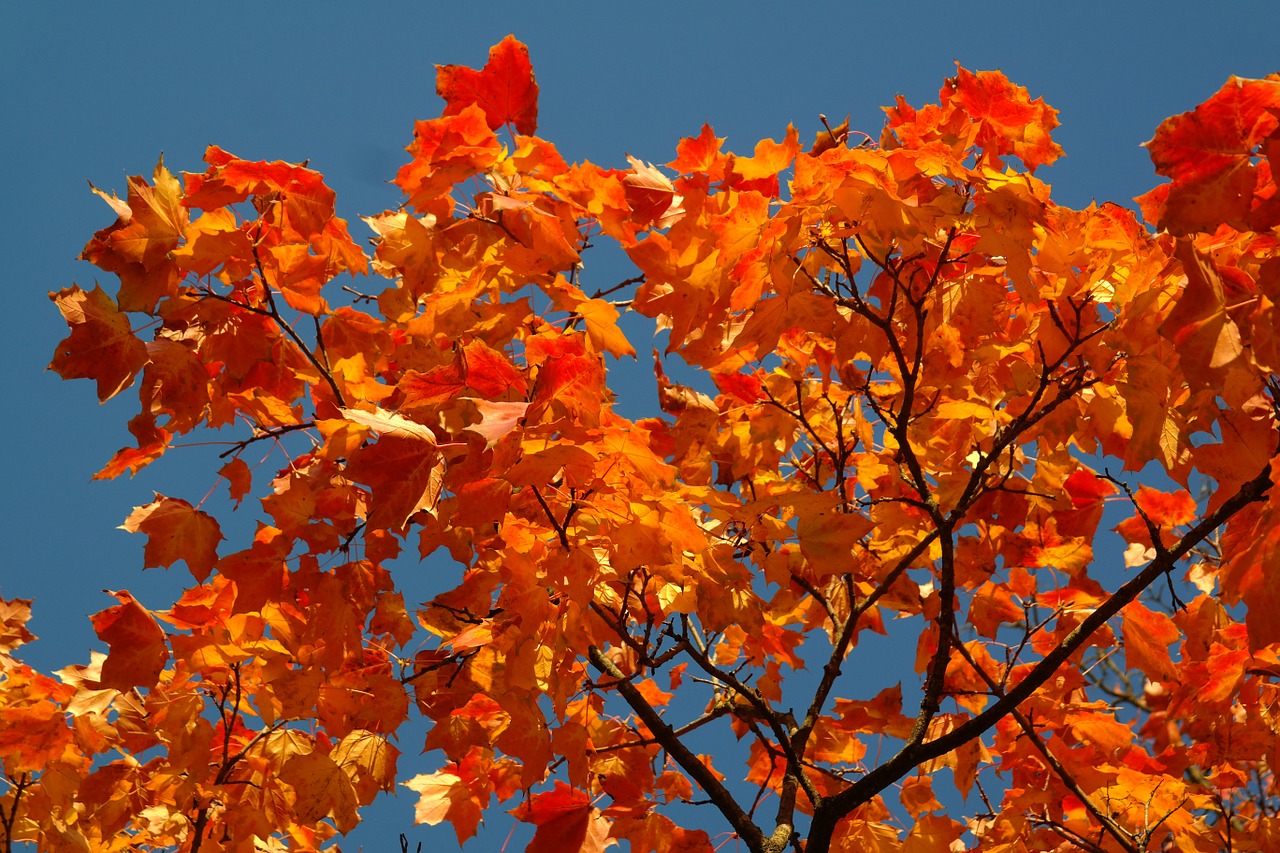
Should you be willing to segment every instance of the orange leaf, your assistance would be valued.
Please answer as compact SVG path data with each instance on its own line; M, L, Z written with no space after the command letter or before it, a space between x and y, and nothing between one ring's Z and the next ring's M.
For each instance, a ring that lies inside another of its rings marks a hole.
M399 752L384 736L362 729L356 729L347 734L334 748L329 757L350 776L360 803L369 804L380 791L394 791L396 769Z
M1088 709L1066 711L1063 716L1065 724L1081 742L1099 750L1103 756L1109 758L1128 748L1134 739L1134 732L1129 726L1120 722L1112 715Z
M901 794L900 798L903 806L913 818L919 818L922 813L942 809L943 807L934 794L931 777L922 775L910 776L903 781Z
M422 372L407 370L397 386L403 395L403 407L437 406L452 399L468 388L487 398L501 397L512 391L523 395L527 386L523 375L506 356L477 339L455 348L454 362Z
M237 508L248 493L252 484L252 474L247 464L238 457L234 457L225 464L219 471L219 475L227 481L230 495Z
M252 161L244 160L216 146L208 146L204 159L210 165L206 173L186 175L187 192L183 203L190 207L212 210L241 202L253 195L267 198L280 206L281 213L276 221L288 236L306 243L321 235L334 217L336 193L324 183L323 175L303 165L277 161Z
M1197 251L1189 240L1181 239L1175 252L1187 276L1186 288L1178 298L1174 308L1160 328L1160 333L1178 347L1180 364L1194 384L1220 386L1223 368L1238 360L1245 353L1240 328L1229 315L1223 281L1211 259Z
M0 766L8 777L13 778L19 774L41 772L46 774L41 781L48 781L50 765L62 758L73 741L64 706L76 691L71 686L35 672L28 667L9 659L4 661L3 674L0 678L0 705L4 709L0 717Z
M1042 97L1031 101L1027 89L1013 84L999 71L982 71L974 73L957 66L958 73L942 91L943 102L952 101L979 127L976 139L977 144L998 154L1014 154L1033 173L1038 166L1052 163L1063 154L1062 148L1052 141L1051 130L1058 126L1057 111L1046 104Z
M1217 488L1213 491L1207 506L1210 511L1236 492L1241 484L1250 480L1270 464L1277 446L1277 433L1271 416L1254 419L1244 411L1228 410L1220 415L1218 425L1222 438L1221 443L1201 444L1192 450L1192 460L1197 470L1217 480Z
M128 318L98 285L90 293L74 286L49 295L71 328L71 334L60 343L49 366L65 379L88 378L96 380L99 400L104 402L129 386L147 361L146 346L134 335Z
M603 396L604 371L599 356L585 350L578 335L532 337L527 343L526 358L539 367L532 395L531 408L554 407L552 417L568 415L589 423L598 423Z
M859 513L843 513L828 511L809 513L801 516L797 528L801 550L813 573L821 577L829 575L847 573L852 569L854 548L860 540L875 528L875 523L869 518Z
M178 244L188 223L188 211L183 205L181 185L164 166L161 157L153 173L153 185L140 176L128 177L127 202L108 195L90 184L92 191L104 200L118 216L117 222L105 229L98 231L79 257L120 276L121 284L118 299L122 310L151 312L160 299L176 292L179 276L170 253Z
M348 464L347 473L354 480L370 487L373 495L367 521L370 527L397 530L417 512L424 511L434 514L443 484L445 463L435 446L419 439L416 435L411 438L393 432L356 452Z
M900 853L941 853L957 849L958 840L966 831L965 825L945 815L924 815L918 819L903 843Z
M0 653L10 652L23 644L36 639L25 627L31 616L31 600L25 599L6 600L0 597Z
M789 166L800 149L798 134L794 127L789 126L782 143L778 143L771 139L762 140L757 143L753 156L749 158L737 158L733 164L734 173L742 180L750 182L774 177Z
M706 173L709 181L718 181L722 179L725 156L720 152L725 139L716 137L710 125L704 124L698 137L683 138L677 145L677 159L667 164L671 168L682 173Z
M1178 629L1167 615L1150 610L1140 602L1135 601L1126 606L1123 611L1122 634L1128 668L1141 670L1153 682L1176 680L1177 672L1169 654L1168 647L1180 637Z
M446 102L443 117L457 115L470 105L478 105L483 111L488 127L494 131L506 124L512 124L518 133L531 136L536 132L539 90L534 77L527 46L510 34L490 50L488 63L480 70L454 65L437 65L436 91Z
M1189 524L1197 518L1197 507L1194 498L1184 490L1168 493L1144 486L1139 487L1134 500L1152 522L1160 526L1175 526Z
M150 613L145 609L126 591L110 592L122 603L95 614L91 619L98 637L108 644L109 652L101 670L100 687L125 691L135 687L151 688L155 685L168 657L165 634Z
M502 146L486 122L484 113L479 107L469 106L458 114L435 120L419 121L415 126L414 141L407 149L414 159L398 171L394 182L410 197L408 203L422 212L427 212L433 200L448 192L454 185L487 169L499 161L502 155Z
M603 299L587 299L577 305L575 309L585 322L589 339L597 351L603 351L619 358L625 355L635 358L636 352L624 333L617 325L619 313L615 307Z
M217 545L223 538L216 520L183 500L161 496L157 492L155 501L144 506L136 507L120 527L131 533L142 532L149 538L144 548L144 566L169 568L179 560L183 560L197 581L204 582L218 561Z
M331 757L317 752L290 757L280 770L279 778L295 790L294 810L297 820L304 824L312 824L332 816L339 831L347 833L359 823L357 811L358 800L349 776Z
M467 388L463 366L456 360L452 363L432 368L424 372L412 370L406 371L397 386L403 395L403 405L406 409L424 406L437 406L455 397Z

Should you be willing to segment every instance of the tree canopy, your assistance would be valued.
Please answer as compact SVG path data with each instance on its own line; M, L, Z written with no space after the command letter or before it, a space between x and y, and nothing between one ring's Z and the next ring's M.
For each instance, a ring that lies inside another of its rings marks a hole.
M1059 158L1056 111L997 72L957 69L931 105L895 101L876 136L822 120L810 144L794 127L737 155L706 125L663 168L629 157L627 169L568 163L537 132L537 87L526 47L509 36L482 67L438 66L441 117L418 121L396 180L404 205L366 217L372 252L355 242L322 175L305 164L245 160L211 145L203 173L129 178L124 198L95 188L117 219L90 238L81 257L120 280L115 293L73 285L50 296L71 329L50 364L63 378L93 379L101 402L136 387L140 402L125 446L95 476L133 475L199 434L225 443L215 477L240 513L258 512L251 540L229 539L205 504L165 494L129 513L122 527L143 536L145 567L185 566L194 581L176 602L145 601L122 589L92 623L106 650L48 676L20 662L32 601L0 601L0 833L44 850L319 850L360 822L360 808L400 784L417 796L417 821L450 824L464 843L493 808L533 826L532 853L594 853L618 841L636 853L706 853L731 838L752 853L1259 850L1280 847L1280 593L1276 482L1280 299L1280 77L1229 80L1208 102L1162 123L1147 146L1162 183L1138 200L1143 218L1113 202L1076 210L1057 204L1035 170ZM610 371L640 344L629 315L654 321L657 407L641 420L617 413ZM401 725L423 715L430 773L398 774ZM441 591L425 603L406 602L396 578L430 559ZM593 279L587 259L611 246L635 268L622 280ZM886 659L874 635L911 638L899 660Z

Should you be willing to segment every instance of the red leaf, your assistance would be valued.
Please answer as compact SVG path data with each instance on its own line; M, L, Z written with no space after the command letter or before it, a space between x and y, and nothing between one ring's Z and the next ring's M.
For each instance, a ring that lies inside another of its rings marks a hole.
M533 824L538 827L525 853L601 853L605 848L608 838L609 823L591 804L588 794L556 780L554 791L534 795L511 812L519 820Z
M762 382L755 376L739 373L718 373L711 376L717 387L722 393L730 395L745 403L755 403L765 399Z
M454 65L437 65L437 92L447 103L442 115L446 117L459 114L468 106L475 104L483 110L489 129L494 130L511 123L520 134L532 135L536 132L538 87L535 80L526 45L510 35L490 49L488 63L480 70Z
M1254 80L1231 77L1217 93L1193 110L1164 120L1146 146L1158 173L1173 178L1163 205L1151 199L1161 209L1159 225L1178 235L1199 231L1212 232L1222 222L1244 228L1253 203L1258 174L1251 160L1257 147L1277 129L1280 100L1280 78Z
M1064 488L1070 498L1075 509L1092 506L1115 492L1116 488L1111 484L1084 468L1077 468L1064 482Z

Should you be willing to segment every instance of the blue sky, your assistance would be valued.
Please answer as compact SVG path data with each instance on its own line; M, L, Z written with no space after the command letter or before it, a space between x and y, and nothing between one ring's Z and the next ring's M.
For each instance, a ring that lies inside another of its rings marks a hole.
M207 453L174 454L129 482L89 483L89 476L130 439L124 425L138 405L131 393L98 407L89 382L65 383L44 369L66 329L46 293L77 283L91 288L96 270L75 259L89 236L114 218L85 182L123 193L125 174L150 174L161 151L172 170L200 171L202 151L212 142L245 158L309 160L337 191L339 211L363 240L357 217L397 206L400 198L388 181L405 158L413 120L438 116L433 64L483 65L489 47L511 32L529 45L541 90L539 131L569 158L625 167L624 153L660 163L673 159L676 142L709 122L732 150L749 152L760 137L780 138L789 122L811 139L820 112L875 135L883 122L879 107L901 92L913 105L932 100L956 61L973 70L998 68L1061 111L1057 139L1068 156L1043 172L1059 202L1080 207L1093 199L1126 202L1155 181L1142 143L1166 115L1192 108L1232 75L1261 76L1280 69L1280 4L1267 0L1248 2L1081 2L713 3L687 0L639 4L571 3L13 3L0 12L0 164L5 192L0 207L0 263L9 300L0 316L7 411L0 420L7 486L0 526L0 596L36 599L30 662L46 670L85 660L94 638L86 616L114 603L101 589L129 588L153 606L163 607L188 579L181 570L141 572L142 539L116 529L132 506L149 502L153 490L198 501L215 482ZM363 834L348 847L386 848L409 823L411 796L400 797L377 835ZM411 836L452 847L451 831Z

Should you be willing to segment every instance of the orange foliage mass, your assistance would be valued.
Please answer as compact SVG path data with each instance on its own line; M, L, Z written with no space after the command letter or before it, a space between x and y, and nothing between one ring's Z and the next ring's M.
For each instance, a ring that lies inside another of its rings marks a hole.
M71 329L50 364L63 378L91 378L102 401L137 383L141 408L104 478L156 464L181 436L218 429L228 449L202 489L225 480L238 512L262 508L252 541L227 542L212 511L168 495L130 513L123 528L145 536L144 566L186 565L196 582L169 609L153 610L124 590L92 622L107 651L49 678L20 662L31 602L0 600L0 832L44 849L317 850L359 823L361 808L398 783L396 733L412 712L429 719L428 770L401 782L418 796L415 818L471 838L495 800L534 830L528 850L708 853L714 840L672 804L707 801L748 851L1218 851L1277 849L1280 722L1280 522L1273 516L1280 359L1280 217L1273 168L1280 146L1280 77L1231 81L1205 104L1162 124L1147 147L1166 183L1139 200L1154 233L1122 206L1060 207L1034 171L1058 158L1056 111L997 72L956 71L932 106L895 102L879 137L826 127L806 153L794 127L738 156L707 125L663 168L631 158L627 170L568 163L537 133L537 88L525 45L507 37L482 69L437 66L443 115L418 122L397 176L406 205L364 219L375 235L371 257L353 240L322 175L302 164L246 161L212 145L204 173L130 178L125 200L99 192L117 221L92 237L82 256L121 279L117 295L73 286L51 296ZM654 416L633 421L614 410L613 360L634 356L641 316L669 333ZM430 602L408 606L396 583L412 536L420 557L460 564ZM591 279L582 259L611 240L637 269L622 282ZM903 663L897 686L877 691L861 675ZM1127 551L1099 527L1113 506ZM904 648L885 659L882 634Z

